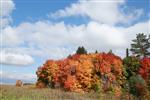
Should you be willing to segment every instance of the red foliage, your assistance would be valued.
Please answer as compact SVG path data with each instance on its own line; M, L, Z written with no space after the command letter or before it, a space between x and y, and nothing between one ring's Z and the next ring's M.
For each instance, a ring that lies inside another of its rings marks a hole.
M146 80L148 80L149 77L150 79L150 58L144 57L146 58L143 58L140 62L141 68L140 66L139 72L142 77Z
M71 76L68 76L66 81L64 83L64 88L67 90L73 91L75 89L75 85L76 81L75 77Z
M70 59L74 60L78 60L80 57L80 55L79 54L75 54L71 56Z
M103 53L100 53L98 54L77 55L77 54L71 56L68 58L61 60L53 61L55 60L48 60L42 67L38 68L37 74L38 78L38 81L47 83L46 84L53 82L55 84L59 83L65 89L71 91L81 92L86 91L90 91L92 86L92 84L100 84L104 87L110 88L108 87L110 86L105 86L105 81L109 82L111 87L111 85L116 86L117 89L120 89L119 87L117 88L118 82L118 80L122 80L122 61L120 57L116 56L113 54L107 53L109 54ZM100 78L104 77L104 80ZM100 73L100 75L98 74L96 73Z

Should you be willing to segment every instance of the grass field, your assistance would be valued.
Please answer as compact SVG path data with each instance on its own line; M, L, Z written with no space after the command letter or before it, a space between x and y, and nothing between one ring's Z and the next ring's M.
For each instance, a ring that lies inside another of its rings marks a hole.
M92 92L94 93L86 93L82 94L70 92L66 92L62 90L58 89L48 89L50 88L38 89L34 87L36 86L32 85L29 85L21 87L17 87L12 85L0 85L1 94L0 95L0 100L134 100L133 96L129 96L128 94L125 94L120 97L116 97L111 94L103 94Z

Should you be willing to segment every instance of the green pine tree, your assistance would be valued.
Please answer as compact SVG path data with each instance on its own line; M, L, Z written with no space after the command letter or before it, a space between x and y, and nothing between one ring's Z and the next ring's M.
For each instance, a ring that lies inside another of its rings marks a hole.
M113 54L113 52L111 48L108 53Z
M98 52L96 49L95 53L97 54Z
M150 55L150 35L147 39L147 36L142 33L138 33L140 34L137 34L136 39L132 40L133 42L131 45L131 49L130 49L132 53L136 55L138 57L145 57Z
M78 50L77 48L76 54L87 54L87 53L86 49L82 46L83 47L78 47Z

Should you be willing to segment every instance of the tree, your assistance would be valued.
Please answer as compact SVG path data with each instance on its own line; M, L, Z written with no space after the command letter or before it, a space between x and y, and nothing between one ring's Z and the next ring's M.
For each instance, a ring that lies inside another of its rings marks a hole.
M112 49L111 48L108 53L114 54L113 53Z
M140 34L137 34L136 39L132 40L133 42L131 45L131 49L130 49L132 53L136 55L138 57L143 57L150 56L150 35L147 39L147 36L142 33L138 33Z
M71 58L71 55L72 54L68 55L68 57L66 58Z
M87 54L87 53L86 49L82 46L83 47L78 47L78 50L77 48L76 54Z
M98 52L96 49L95 53L97 54Z
M129 51L127 47L126 52L126 57L129 57Z

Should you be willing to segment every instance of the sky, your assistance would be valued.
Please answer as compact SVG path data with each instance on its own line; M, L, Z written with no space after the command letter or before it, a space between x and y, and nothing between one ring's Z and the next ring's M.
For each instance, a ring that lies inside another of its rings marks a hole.
M1 10L0 17L0 25L1 29L0 34L1 38L0 39L0 61L1 67L0 71L1 79L1 83L15 83L16 79L20 79L24 82L36 82L36 69L44 64L46 60L51 59L62 59L66 57L70 54L74 54L78 46L84 46L88 52L95 52L95 50L102 52L107 52L111 49L117 55L121 57L125 57L125 52L126 48L130 48L131 41L135 38L137 33L144 33L149 36L150 32L150 0L0 0L0 6Z

